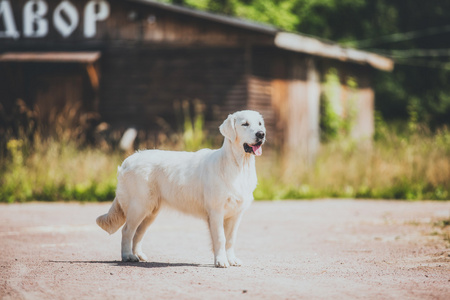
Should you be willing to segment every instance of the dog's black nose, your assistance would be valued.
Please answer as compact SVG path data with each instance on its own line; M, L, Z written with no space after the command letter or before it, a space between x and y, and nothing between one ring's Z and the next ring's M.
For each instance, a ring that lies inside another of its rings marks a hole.
M263 131L259 131L256 133L256 137L260 139L263 139L265 137L265 133Z

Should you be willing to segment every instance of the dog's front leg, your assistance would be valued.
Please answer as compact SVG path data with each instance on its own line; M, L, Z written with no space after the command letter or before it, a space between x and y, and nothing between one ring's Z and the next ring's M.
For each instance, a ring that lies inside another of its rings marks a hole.
M213 211L209 213L209 227L212 239L214 253L215 259L215 267L226 268L230 266L227 257L225 247L226 241L224 229L224 216L223 212Z
M234 246L236 238L237 232L242 216L242 212L237 215L229 218L225 220L224 226L226 237L226 250L228 261L231 266L240 266L242 265L242 261L236 257L234 249Z

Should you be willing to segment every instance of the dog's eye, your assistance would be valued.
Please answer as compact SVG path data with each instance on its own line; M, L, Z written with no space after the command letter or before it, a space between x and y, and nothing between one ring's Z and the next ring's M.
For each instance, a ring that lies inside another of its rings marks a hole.
M263 123L259 122L259 126L263 125L261 124Z
M242 124L242 126L249 126L249 123L248 122L244 122L246 123Z

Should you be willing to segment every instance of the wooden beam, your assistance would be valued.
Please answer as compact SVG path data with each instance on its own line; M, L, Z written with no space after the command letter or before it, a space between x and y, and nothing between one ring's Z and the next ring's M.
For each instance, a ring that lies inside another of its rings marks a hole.
M99 75L96 69L92 63L86 65L86 70L90 80L92 86L95 91L98 91L99 85Z
M315 38L287 32L280 32L276 35L274 43L279 48L302 53L336 59L342 61L346 61L369 65L374 68L386 71L392 71L394 67L394 62L392 59L377 54L350 48L342 47L335 43L323 41Z
M0 55L0 62L53 62L57 63L59 62L63 62L88 63L93 63L99 59L101 55L101 53L97 51L95 52L8 52Z

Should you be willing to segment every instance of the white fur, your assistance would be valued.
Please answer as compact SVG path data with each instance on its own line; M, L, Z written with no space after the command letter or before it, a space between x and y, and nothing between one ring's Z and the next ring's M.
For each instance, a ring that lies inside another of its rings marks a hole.
M204 219L208 222L212 239L216 267L241 266L241 261L235 256L234 249L236 234L243 212L248 208L253 200L253 192L257 184L255 165L255 156L244 151L244 143L253 144L257 143L256 132L265 132L264 122L261 115L254 111L240 111L228 116L219 129L225 137L222 148L215 150L205 149L195 152L184 152L153 150L140 151L128 157L118 169L118 182L115 199L109 213L97 218L98 225L112 234L125 223L122 232L122 261L148 260L141 248L141 241L146 230L156 217L162 204L166 204L178 210Z

